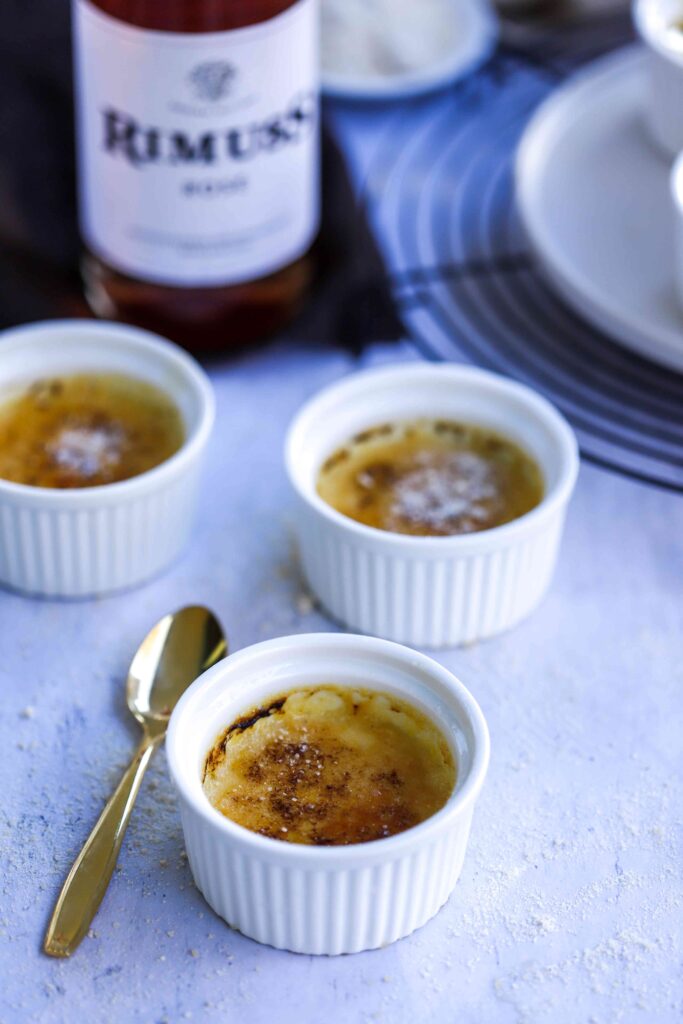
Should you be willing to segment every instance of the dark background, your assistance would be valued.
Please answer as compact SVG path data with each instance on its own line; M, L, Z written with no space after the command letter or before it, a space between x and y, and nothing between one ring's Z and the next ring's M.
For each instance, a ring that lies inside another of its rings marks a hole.
M69 0L4 0L3 27L0 41L0 324L4 326L24 320L57 315L76 315L84 310L78 295L77 264L79 247L76 223Z

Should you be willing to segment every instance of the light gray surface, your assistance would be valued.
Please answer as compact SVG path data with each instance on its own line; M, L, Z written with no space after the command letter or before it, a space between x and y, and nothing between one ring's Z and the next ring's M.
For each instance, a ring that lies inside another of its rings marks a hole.
M192 885L163 756L158 756L135 812L117 873L89 936L71 962L49 961L39 951L44 926L61 882L138 737L124 706L123 683L129 659L149 626L172 607L199 600L213 606L228 627L233 649L276 635L333 628L307 605L292 556L288 519L292 508L281 463L282 435L295 409L310 393L353 367L347 356L281 347L215 371L219 412L198 525L188 553L167 575L141 590L89 603L39 602L0 592L0 690L2 825L0 940L0 1022L230 1021L296 1024L437 1021L555 1024L675 1021L683 1014L681 827L683 500L586 466L582 468L553 590L536 614L512 633L477 646L439 655L479 699L492 731L492 766L475 818L463 875L451 900L436 919L413 936L384 950L345 958L319 959L273 951L235 934L211 912ZM381 359L409 358L406 350L383 348Z

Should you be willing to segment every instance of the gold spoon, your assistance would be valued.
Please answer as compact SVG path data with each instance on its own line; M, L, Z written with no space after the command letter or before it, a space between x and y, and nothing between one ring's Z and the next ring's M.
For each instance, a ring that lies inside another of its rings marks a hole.
M227 642L220 623L208 609L198 606L184 608L161 619L146 636L132 662L127 679L127 703L131 712L143 728L143 737L136 754L106 806L71 869L57 900L44 940L44 951L50 956L67 957L76 949L87 932L109 884L144 773L157 747L164 738L172 710L184 691L201 673L227 654Z

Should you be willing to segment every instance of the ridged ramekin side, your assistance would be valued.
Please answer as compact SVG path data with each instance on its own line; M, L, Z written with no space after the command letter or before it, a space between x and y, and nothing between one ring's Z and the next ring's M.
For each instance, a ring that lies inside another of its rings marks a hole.
M450 896L462 869L472 815L470 807L446 830L387 861L374 858L341 869L338 865L327 870L318 863L310 868L272 856L262 857L235 845L228 849L217 837L216 830L187 803L181 802L181 816L190 866L196 884L214 911L242 934L268 945L300 953L330 955L350 953L381 947L413 932L434 916Z
M76 503L50 507L24 496L4 498L0 504L0 583L20 591L50 597L83 597L105 593L140 583L158 573L176 557L186 541L192 524L198 492L200 464L198 458L163 485L152 490L128 493L115 500L89 507Z
M303 567L309 586L331 616L355 630L412 645L436 648L471 642L502 632L526 616L540 602L553 576L566 510L560 506L531 532L477 550L454 553L446 543L441 557L366 542L364 538L342 528L300 502L297 533Z

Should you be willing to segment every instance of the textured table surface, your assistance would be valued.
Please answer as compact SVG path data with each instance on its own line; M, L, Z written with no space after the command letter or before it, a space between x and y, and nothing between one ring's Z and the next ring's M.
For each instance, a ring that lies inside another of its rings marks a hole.
M198 600L214 607L228 627L233 649L280 634L332 628L310 607L299 580L290 539L291 504L280 458L283 432L296 407L317 388L354 368L347 355L300 350L290 344L213 371L220 406L199 519L190 549L166 576L133 593L88 603L41 602L0 594L2 759L0 1021L19 1022L237 1020L248 1022L473 1022L674 1022L682 1013L681 763L683 501L585 465L582 469L553 590L535 615L509 635L438 657L471 688L488 718L492 739L492 766L475 818L463 875L450 901L437 918L411 937L378 952L322 960L275 951L235 934L211 912L192 884L163 755L158 755L133 816L122 857L91 934L71 961L51 961L39 952L43 930L59 885L137 740L122 699L128 661L147 627L170 608ZM407 348L385 347L360 362L413 357Z

